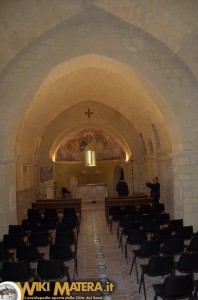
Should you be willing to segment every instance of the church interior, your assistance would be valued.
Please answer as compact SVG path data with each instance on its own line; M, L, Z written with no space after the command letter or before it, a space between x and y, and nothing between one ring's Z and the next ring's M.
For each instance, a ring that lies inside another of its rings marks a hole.
M141 0L109 0L41 0L28 1L24 0L0 1L0 34L1 38L0 57L0 120L1 124L0 135L0 241L8 234L10 225L20 225L28 216L28 212L37 201L65 202L74 199L81 199L81 209L78 239L78 274L75 279L101 279L102 274L116 285L116 292L103 294L101 299L147 299L142 289L139 294L135 270L129 275L133 253L128 244L128 261L119 241L118 234L119 223L113 214L107 218L105 214L105 197L117 198L116 184L122 174L128 185L129 197L142 197L149 198L150 190L145 184L157 176L160 183L160 201L171 220L182 220L182 226L192 227L195 237L198 230L198 187L198 104L197 100L198 90L198 0ZM153 284L162 282L162 279L145 278L148 300L153 299L154 291ZM123 237L123 245L127 244L127 237ZM138 260L139 273L141 268Z

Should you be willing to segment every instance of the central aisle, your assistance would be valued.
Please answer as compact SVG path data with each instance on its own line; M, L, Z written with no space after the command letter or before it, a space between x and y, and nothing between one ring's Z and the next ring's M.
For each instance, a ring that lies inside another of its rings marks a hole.
M124 255L119 247L116 233L117 229L117 223L113 223L113 234L111 234L107 225L104 210L100 205L90 203L82 208L82 215L79 238L78 251L78 266L79 272L77 280L88 281L97 281L102 278L106 278L116 285L112 294L103 296L104 300L110 299L117 300L123 300L127 299L136 300L144 300L143 289L139 295L138 290L139 286L136 278L135 269L130 276L129 274L132 258L132 252L130 247L128 247L128 265L125 259ZM162 278L154 279L147 276L145 280L147 292L147 300L150 300L154 298L154 292L151 284L162 282ZM141 264L147 263L147 260L142 260ZM139 269L139 278L140 276L140 267Z

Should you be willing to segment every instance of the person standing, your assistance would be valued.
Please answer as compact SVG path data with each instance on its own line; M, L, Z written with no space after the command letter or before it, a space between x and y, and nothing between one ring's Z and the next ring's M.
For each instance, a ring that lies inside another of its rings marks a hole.
M146 182L147 188L148 186L151 190L150 193L150 197L154 199L154 204L158 204L159 203L160 195L160 184L158 180L158 177L154 177L153 180L152 184L151 182Z
M116 190L119 196L128 196L129 192L128 186L126 182L125 182L123 177L120 177L120 179L116 186Z

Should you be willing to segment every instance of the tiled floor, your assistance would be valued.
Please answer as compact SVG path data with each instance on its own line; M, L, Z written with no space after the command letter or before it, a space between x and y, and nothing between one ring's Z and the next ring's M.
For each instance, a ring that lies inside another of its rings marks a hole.
M82 217L80 229L78 249L78 265L79 273L75 280L90 281L97 281L103 278L108 278L110 282L114 283L115 287L111 295L102 295L104 300L110 299L117 300L139 300L144 299L143 289L139 295L138 290L139 286L136 278L135 269L130 276L129 274L132 258L132 252L130 247L128 250L128 265L127 263L121 249L118 245L117 234L116 235L117 227L117 223L113 224L113 234L111 234L107 225L103 205L101 204L93 204L92 203L83 205L82 210ZM150 300L154 298L154 292L152 284L158 282L162 282L164 278L152 278L146 277L145 280L146 283L147 299ZM147 262L142 260L138 265Z

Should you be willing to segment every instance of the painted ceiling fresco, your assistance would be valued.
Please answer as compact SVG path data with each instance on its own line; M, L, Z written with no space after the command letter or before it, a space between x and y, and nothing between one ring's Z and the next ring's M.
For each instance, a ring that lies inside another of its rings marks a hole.
M125 153L122 147L115 138L111 136L105 132L98 129L84 129L80 131L74 136L74 135L63 141L60 145L56 153L56 161L68 161L70 162L74 161L79 162L84 160L84 150L87 145L91 143L95 146L96 152L96 158L98 161L109 160L125 160Z

